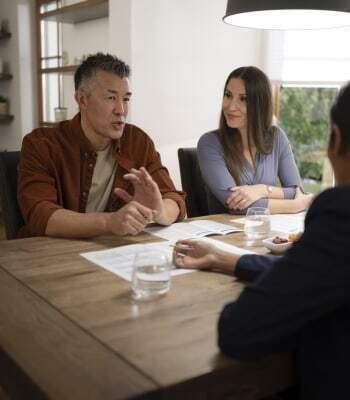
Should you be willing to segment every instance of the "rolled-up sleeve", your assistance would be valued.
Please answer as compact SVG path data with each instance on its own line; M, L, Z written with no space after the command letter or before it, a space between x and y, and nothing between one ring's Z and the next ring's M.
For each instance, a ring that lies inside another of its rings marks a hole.
M150 141L150 145L148 157L148 163L146 166L147 170L157 184L163 199L170 199L176 202L179 208L179 213L177 221L184 219L186 215L185 193L176 189L167 169L162 163L159 153L156 150L152 141Z
M17 196L22 215L26 224L26 230L33 236L38 236L45 235L46 227L50 216L58 209L63 208L58 204L57 197L58 199L54 175L50 171L50 164L48 151L40 140L33 140L33 137L28 136L23 139L20 161L18 167L18 181Z
M295 190L297 186L303 191L301 179L298 168L295 161L291 146L286 135L283 131L279 129L278 140L279 153L278 164L278 174L284 194L284 199L294 199L295 195Z

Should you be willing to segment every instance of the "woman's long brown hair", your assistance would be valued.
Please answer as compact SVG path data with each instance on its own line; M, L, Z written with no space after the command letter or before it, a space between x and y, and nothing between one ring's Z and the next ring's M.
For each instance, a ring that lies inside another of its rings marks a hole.
M253 146L256 147L257 153L266 154L270 154L273 148L275 137L276 128L272 126L272 93L269 80L265 74L259 69L252 66L237 68L230 73L226 81L224 89L224 95L228 84L232 78L236 78L240 79L244 82L247 99L247 125L248 143L250 154ZM229 171L235 180L237 185L241 184L240 174L243 163L243 148L240 132L235 128L230 128L227 124L223 111L221 111L220 122L218 133L218 137L223 147L225 162Z

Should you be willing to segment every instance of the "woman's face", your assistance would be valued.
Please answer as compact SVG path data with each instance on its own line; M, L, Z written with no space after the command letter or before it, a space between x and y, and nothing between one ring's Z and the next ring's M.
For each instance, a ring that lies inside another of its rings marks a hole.
M227 125L231 128L236 128L241 131L246 130L247 126L247 115L246 92L244 83L242 79L238 78L233 78L229 80L224 93L222 109Z

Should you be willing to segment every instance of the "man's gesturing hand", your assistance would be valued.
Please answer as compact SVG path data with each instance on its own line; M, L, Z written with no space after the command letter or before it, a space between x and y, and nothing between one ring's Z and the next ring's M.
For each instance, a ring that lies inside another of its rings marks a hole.
M164 206L162 197L157 184L152 178L151 176L143 166L139 169L131 169L130 173L124 175L124 178L132 183L134 188L134 194L132 197L129 193L122 189L118 188L115 189L115 194L121 198L127 203L134 201L141 204L149 209L154 211L154 219L157 223L157 221L164 213Z
M128 234L135 235L141 232L145 227L153 218L153 211L147 207L146 207L135 201L131 200L131 201L119 210L115 212L108 214L107 225L107 230L112 233L118 235L126 235Z

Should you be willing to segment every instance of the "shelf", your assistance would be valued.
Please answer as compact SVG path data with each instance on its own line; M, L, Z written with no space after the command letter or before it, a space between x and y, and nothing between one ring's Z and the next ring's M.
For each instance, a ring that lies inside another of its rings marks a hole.
M44 68L40 69L40 72L44 74L47 73L74 73L78 67L78 65L72 65L68 66L56 67Z
M0 40L7 39L11 37L11 33L9 32L4 32L0 31Z
M44 121L40 121L39 125L42 127L51 127L56 126L59 122Z
M11 74L5 73L0 73L0 81L3 80L8 80L12 79L13 76Z
M40 14L40 19L45 20L58 22L65 23L78 23L108 16L108 0L88 0L68 6L62 7L58 9Z
M0 123L5 122L9 122L13 120L14 118L14 116L12 115L0 115Z

